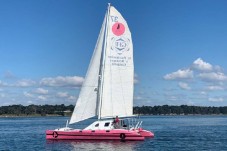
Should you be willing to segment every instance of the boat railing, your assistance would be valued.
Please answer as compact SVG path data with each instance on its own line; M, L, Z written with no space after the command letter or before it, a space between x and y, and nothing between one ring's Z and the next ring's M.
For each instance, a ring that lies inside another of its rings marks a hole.
M142 125L142 121L139 120L134 118L127 118L123 119L120 119L120 122L118 124L114 125L115 130L116 129L120 129L118 128L123 129L129 130L133 129L137 129L141 127Z
M137 129L141 127L143 121L138 121L137 126L136 124L135 129Z

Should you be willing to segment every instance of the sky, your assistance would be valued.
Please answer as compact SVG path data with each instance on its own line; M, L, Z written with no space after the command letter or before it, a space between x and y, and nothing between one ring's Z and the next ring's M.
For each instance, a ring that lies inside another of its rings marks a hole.
M35 104L39 105L48 104L75 104L89 64L104 17L108 2L110 2L125 18L131 31L134 48L135 79L134 100L134 106L174 105L222 106L227 106L227 63L226 59L227 53L227 1L223 0L130 0L121 1L119 0L101 0L101 1L89 0L0 0L0 106L19 104L26 105Z

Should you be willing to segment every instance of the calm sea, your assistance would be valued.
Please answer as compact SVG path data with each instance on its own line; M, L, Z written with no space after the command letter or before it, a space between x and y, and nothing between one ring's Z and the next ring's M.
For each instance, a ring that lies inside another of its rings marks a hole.
M143 128L153 131L155 133L155 137L144 141L135 142L105 141L46 141L45 136L45 129L53 129L65 126L66 121L69 117L50 117L16 118L0 118L0 150L26 150L30 151L51 150L57 151L68 150L66 151L75 150L90 150L97 151L95 150L111 151L141 150L145 151L154 150L160 151L165 150L186 150L190 151L195 150L215 150L219 151L223 150L227 151L227 116L145 116L140 118L143 120ZM84 127L91 121L87 121L79 124L78 127Z

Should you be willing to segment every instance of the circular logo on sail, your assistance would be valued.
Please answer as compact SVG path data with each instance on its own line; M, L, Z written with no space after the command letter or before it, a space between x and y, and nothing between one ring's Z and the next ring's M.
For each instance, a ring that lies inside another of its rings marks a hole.
M130 40L124 37L114 38L113 36L112 41L111 49L114 50L120 55L125 51L128 51L129 50L129 46Z
M120 35L124 34L125 30L125 26L121 23L117 22L112 26L112 31L116 36L120 36Z

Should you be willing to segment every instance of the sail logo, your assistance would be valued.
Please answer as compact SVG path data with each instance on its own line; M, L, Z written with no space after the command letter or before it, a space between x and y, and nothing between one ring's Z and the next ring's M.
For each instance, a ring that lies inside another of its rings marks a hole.
M130 40L124 37L116 38L115 39L113 36L112 41L111 49L114 50L120 55L125 51L129 51L129 46Z
M122 36L120 35L124 34L125 30L125 26L121 23L117 22L112 26L112 32L117 36Z

